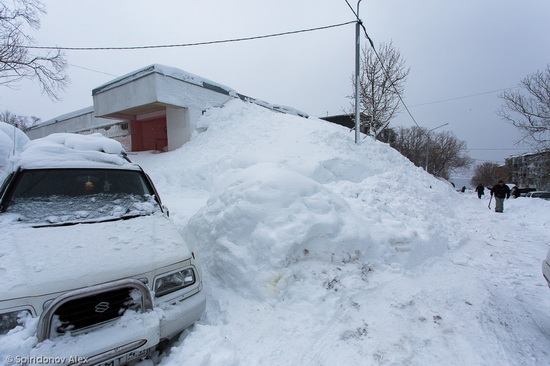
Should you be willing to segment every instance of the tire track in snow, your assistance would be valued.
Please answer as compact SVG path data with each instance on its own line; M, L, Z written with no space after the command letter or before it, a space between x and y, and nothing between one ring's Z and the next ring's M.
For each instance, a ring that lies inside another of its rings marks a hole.
M345 305L342 305L326 326L321 333L317 335L316 339L303 355L300 361L292 364L307 366L320 366L330 364L326 361L329 361L333 354L332 349L330 345L338 340L338 336L344 331L347 330L346 325L346 320L349 319L350 307ZM349 346L350 352L356 352L357 350ZM339 345L345 345L347 346L345 342L340 342Z

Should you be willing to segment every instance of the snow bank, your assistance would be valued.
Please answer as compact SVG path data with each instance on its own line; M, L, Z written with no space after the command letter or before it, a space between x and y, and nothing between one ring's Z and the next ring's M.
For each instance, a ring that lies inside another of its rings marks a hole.
M372 245L367 234L358 232L354 226L360 222L366 223L352 211L344 200L313 180L288 170L283 169L272 163L260 163L244 169L224 178L224 183L213 188L212 194L205 207L195 214L188 224L187 234L189 241L205 243L200 248L209 269L223 284L229 287L237 283L247 292L260 297L271 290L280 277L281 270L294 262L302 260L318 260L338 263L362 256L375 255L369 251Z
M503 216L486 209L488 197L480 201L475 195L457 193L451 186L428 175L385 144L366 138L358 147L348 129L322 121L280 115L250 104L230 102L224 108L209 110L200 120L198 132L178 151L162 154L136 156L153 178L174 219L195 249L204 266L207 313L162 362L161 366L197 365L428 365L547 364L550 294L539 269L548 247L548 205L547 201L507 200Z
M194 244L206 263L206 269L222 287L239 282L238 291L261 298L270 294L281 278L292 277L285 268L298 261L320 261L325 263L364 262L390 267L397 271L413 268L429 258L442 255L461 240L455 236L456 220L452 212L451 196L457 194L451 188L415 166L386 144L368 139L356 146L348 129L324 121L274 113L250 103L234 100L221 108L209 110L199 121L198 130L191 141L176 151L154 156L138 155L136 159L145 164L169 206L174 202L183 202L172 212L189 242ZM186 197L191 198L182 213Z

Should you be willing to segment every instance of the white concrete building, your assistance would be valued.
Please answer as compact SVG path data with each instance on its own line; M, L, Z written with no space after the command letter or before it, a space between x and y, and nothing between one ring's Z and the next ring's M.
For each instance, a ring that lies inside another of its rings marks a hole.
M26 132L31 139L42 137L56 132L69 132L86 134L99 132L108 137L119 140L128 151L140 151L151 150L170 151L178 148L190 139L197 118L208 108L219 107L233 98L247 98L238 94L232 89L178 69L155 64L113 80L92 90L93 106L88 108L63 115L33 127Z

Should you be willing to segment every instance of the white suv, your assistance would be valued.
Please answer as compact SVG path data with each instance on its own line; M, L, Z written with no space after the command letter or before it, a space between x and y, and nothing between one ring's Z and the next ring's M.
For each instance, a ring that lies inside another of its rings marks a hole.
M99 135L85 136L66 134L55 134L43 139L31 141L22 153L12 160L13 164L0 190L0 274L0 362L33 363L120 365L149 356L160 344L173 338L200 318L205 310L205 295L202 287L201 272L193 253L171 221L152 182L140 167L126 159L119 143Z

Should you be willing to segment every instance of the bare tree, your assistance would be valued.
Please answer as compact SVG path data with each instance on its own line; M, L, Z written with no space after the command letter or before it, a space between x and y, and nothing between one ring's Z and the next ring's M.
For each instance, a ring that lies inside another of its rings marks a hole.
M474 174L470 181L471 184L475 186L480 183L486 187L492 187L497 180L501 179L509 181L508 173L508 169L497 164L492 162L485 162L475 167Z
M516 91L505 91L498 96L504 101L504 105L497 111L498 115L518 128L523 135L523 141L533 144L537 149L544 149L550 147L550 63L545 70L536 72L524 78L520 84L520 90Z
M426 133L426 129L414 127L410 128L399 127L396 132L396 136L394 140L390 145L411 161L415 165L420 167L424 166L427 144Z
M35 52L31 53L29 48L34 45L34 41L26 32L28 26L32 31L40 28L39 16L45 13L45 6L38 0L14 0L10 2L0 1L0 85L13 87L24 78L37 79L43 91L53 100L59 100L59 94L68 85L68 78L65 73L67 65L65 55L59 49L49 51L39 54Z
M404 90L404 84L409 73L409 69L405 67L405 62L398 50L394 48L391 42L388 44L380 44L379 50L376 51L368 45L363 47L360 64L359 87L359 92L360 112L368 117L366 121L361 121L363 131L375 137L388 126L390 122L400 111L400 96ZM352 110L355 110L355 99L351 95L352 103ZM354 91L355 89L355 79L353 76L352 80Z
M450 132L444 131L445 132L437 133L429 132L428 135L434 134L435 136L430 137L430 147L429 149L430 165L428 165L428 171L437 176L449 179L451 171L468 167L472 164L472 160L467 154L467 145L465 141L459 140Z
M430 173L436 176L448 179L452 171L469 167L472 163L472 159L467 154L467 146L465 142L457 139L451 132L434 133L422 127L399 128L394 141L391 145L403 155L413 162L416 166L423 167Z
M40 122L40 118L33 116L25 116L17 115L8 110L0 111L0 122L4 122L12 125L18 128L23 131L31 127Z

